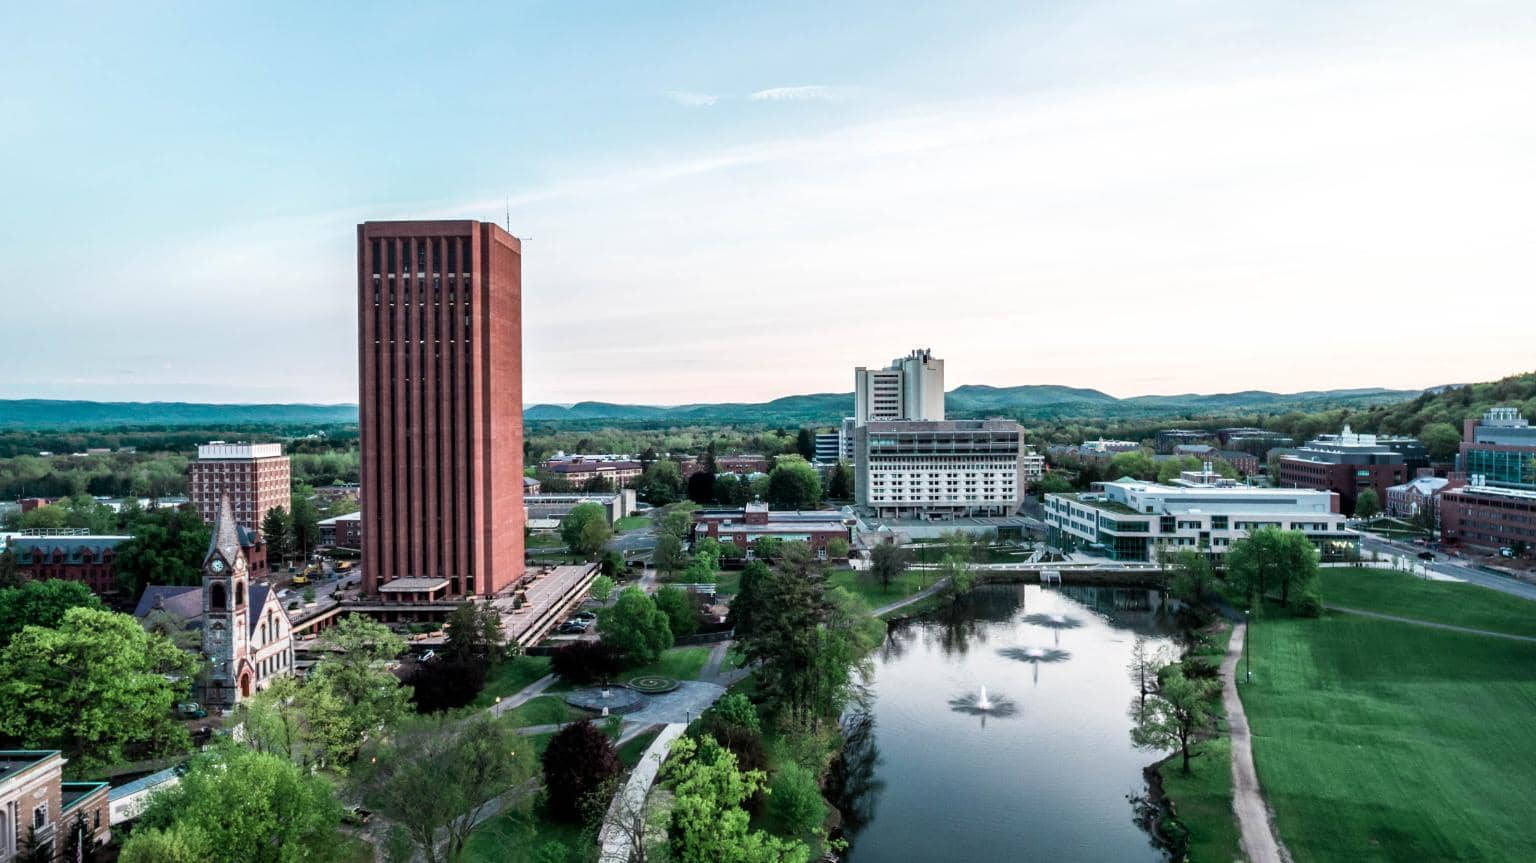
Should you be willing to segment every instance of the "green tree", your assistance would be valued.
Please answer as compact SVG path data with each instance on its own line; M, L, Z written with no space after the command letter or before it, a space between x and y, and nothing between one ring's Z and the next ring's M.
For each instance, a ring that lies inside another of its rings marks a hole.
M819 476L814 467L805 461L797 458L782 457L769 474L768 499L774 508L794 510L812 509L818 506L822 497L822 490Z
M612 537L612 527L608 520L607 510L598 503L582 503L573 508L561 522L560 529L561 537L572 553L589 558L597 553Z
M480 819L494 808L501 797L525 786L535 774L532 742L519 736L511 727L480 712L468 720L417 721L404 726L382 744L358 783L368 804L390 820L404 827L428 863L455 863L467 859L466 841Z
M791 761L781 765L769 783L768 811L791 835L798 836L819 835L826 816L826 807L816 776L800 764Z
M114 550L113 572L118 588L129 596L138 596L145 585L195 585L201 582L201 565L209 543L211 530L193 510L160 509L144 513L135 523L127 526L133 537L118 544Z
M851 500L854 495L854 482L851 470L846 461L839 461L830 472L826 490L827 499L835 501L844 501Z
M867 571L874 580L882 586L883 591L889 592L892 583L904 573L910 565L912 558L910 550L903 546L892 543L879 543L871 549L871 565Z
M0 653L0 737L12 737L29 749L63 749L79 771L120 761L129 745L154 752L173 751L187 744L186 731L172 719L172 704L185 693L196 670L196 660L163 637L146 632L133 617L90 607L68 608L57 627L27 626Z
M496 608L488 603L461 602L448 617L445 626L446 641L443 654L450 660L486 664L499 660L502 654L505 638L500 615Z
M623 552L613 549L609 549L600 556L600 575L609 579L611 587L612 579L619 576L624 572L626 565L626 560Z
M312 668L305 686L311 724L329 763L339 765L351 760L364 740L398 721L409 712L410 689L402 685L386 664L405 651L405 641L385 626L360 615L349 615L322 635L323 658Z
M749 815L741 805L764 786L763 772L738 770L735 755L708 737L695 741L684 736L674 743L666 771L676 797L668 825L669 858L676 863L807 863L811 852L804 843L776 838L765 832L750 830Z
M675 461L667 460L658 460L647 466L635 484L637 496L654 506L664 506L681 499L684 488L684 483L680 469Z
M1144 703L1133 705L1133 716L1136 723L1131 732L1133 744L1140 748L1160 751L1177 748L1181 754L1183 773L1190 773L1191 744L1214 725L1211 702L1219 686L1217 680L1194 680L1186 678L1180 665L1170 665L1160 671L1158 691L1147 696Z
M230 744L194 757L176 787L154 794L123 852L123 860L160 860L151 853L171 849L173 860L184 851L197 851L199 860L227 858L232 853L251 863L292 863L336 860L339 856L338 827L342 810L327 780L306 773L286 759Z
M1215 578L1209 559L1206 554L1195 550L1186 549L1176 552L1172 557L1172 566L1169 582L1170 595L1188 605L1198 605L1215 590Z
M759 611L765 598L764 583L772 574L766 563L761 560L754 560L747 563L742 572L738 587L738 592L730 604L730 619L736 638L743 639L752 634Z
M756 558L767 561L773 561L779 557L783 543L781 539L771 536L761 536L751 542L752 553Z
M667 585L657 590L654 596L655 605L666 615L672 635L677 638L692 635L698 631L698 616L697 605L689 592L675 586Z
M319 542L319 514L311 498L312 490L301 486L291 496L290 522L291 523L291 550L307 559Z
M0 649L7 644L28 625L52 628L59 626L68 610L77 607L105 610L103 604L83 583L59 579L49 579L28 582L18 587L0 588Z
M729 748L734 748L740 737L761 735L762 730L760 717L756 708L743 693L728 693L717 701L709 710L704 717L710 732Z
M850 547L848 541L841 537L834 537L827 542L827 552L829 559L836 560L844 560L848 558Z
M668 575L677 571L686 565L688 558L680 539L669 533L661 533L657 536L652 555L653 565L657 571L663 575Z
M1434 422L1425 425L1420 431L1418 436L1421 443L1423 443L1430 458L1437 461L1446 460L1456 456L1462 438L1455 426L1445 422Z
M0 550L0 588L18 587L24 582L18 566L14 552L10 549Z
M1147 451L1138 449L1115 454L1110 460L1108 474L1116 478L1129 476L1135 479L1152 480L1158 476L1158 464Z
M1073 487L1071 482L1058 472L1048 472L1033 484L1031 492L1038 495L1051 494L1061 494L1070 492Z
M698 508L689 502L688 504L675 504L667 507L660 513L658 523L658 533L670 535L680 540L686 541L691 535L693 528L693 512Z
M589 589L589 595L598 602L605 603L607 602L615 585L614 579L606 575L601 575L593 580Z
M268 512L262 521L261 532L267 546L269 558L276 560L287 560L292 553L293 524L287 509L279 506Z
M615 605L599 610L598 629L602 641L623 652L631 663L647 664L657 660L662 651L672 646L673 638L667 614L659 609L653 599L637 587L630 587L621 592Z
M815 448L814 435L811 429L803 427L799 429L797 436L796 450L802 459L808 462L813 460L815 456Z
M1251 604L1255 604L1271 590L1279 589L1282 605L1288 605L1292 593L1316 596L1319 577L1319 563L1316 549L1303 533L1267 527L1254 531L1247 537L1234 543L1226 555L1229 584L1240 594L1248 597Z
M1375 490L1369 488L1360 492L1356 498L1354 510L1354 517L1367 519L1375 516L1381 512L1380 498Z

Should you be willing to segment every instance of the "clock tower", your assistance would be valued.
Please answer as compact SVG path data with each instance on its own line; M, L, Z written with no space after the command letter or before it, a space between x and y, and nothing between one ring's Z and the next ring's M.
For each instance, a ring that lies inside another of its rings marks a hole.
M212 705L230 706L251 694L254 682L254 671L249 660L249 574L230 500L226 494L214 523L210 544L202 566L203 624L203 653L211 665L205 699Z

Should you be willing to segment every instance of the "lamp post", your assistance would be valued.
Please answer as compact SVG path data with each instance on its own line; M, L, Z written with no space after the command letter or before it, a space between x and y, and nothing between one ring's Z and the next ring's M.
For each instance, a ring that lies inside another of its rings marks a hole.
M1252 677L1251 664L1251 651L1250 647L1251 637L1251 610L1245 610L1245 625L1244 656L1246 668L1246 677L1248 682L1251 682Z

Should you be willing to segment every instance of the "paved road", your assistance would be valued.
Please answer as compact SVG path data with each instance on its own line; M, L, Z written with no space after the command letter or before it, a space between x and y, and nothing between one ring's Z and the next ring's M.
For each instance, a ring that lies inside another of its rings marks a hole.
M616 536L606 544L605 548L633 554L653 550L657 539L652 528L642 528L622 534Z
M1485 571L1465 564L1455 558L1442 558L1427 565L1432 570L1441 574L1524 599L1536 602L1536 585L1521 581L1511 577ZM1417 554L1425 550L1423 546L1386 541L1378 538L1362 535L1361 548L1366 550L1397 555L1405 555L1416 559Z
M1233 808L1239 825L1242 849L1251 863L1285 863L1290 859L1280 845L1272 827L1269 810L1264 800L1252 757L1251 735L1236 683L1237 665L1244 645L1246 625L1239 623L1234 626L1227 653L1220 666L1223 683L1222 702L1228 719L1231 748L1233 784Z
M1536 637L1518 635L1441 623L1328 604L1324 604L1326 609L1333 611L1402 623L1462 633L1527 642L1536 643Z

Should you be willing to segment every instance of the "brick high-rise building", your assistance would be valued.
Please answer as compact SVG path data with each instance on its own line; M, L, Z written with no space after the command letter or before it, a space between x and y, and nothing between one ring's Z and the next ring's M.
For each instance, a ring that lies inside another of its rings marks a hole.
M287 509L291 506L291 474L290 459L282 454L282 444L225 443L221 440L198 446L198 457L188 465L188 495L205 523L213 524L218 515L222 499L227 495L232 505L236 523L248 531L259 532L263 520L270 510L279 507Z
M491 596L513 585L523 573L521 310L521 241L491 223L469 221L367 222L358 227L358 278L362 521L364 589L369 595L396 578L428 579L433 583L411 582L420 593Z

